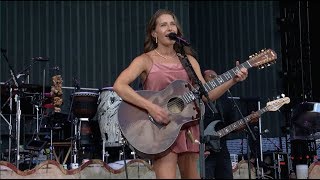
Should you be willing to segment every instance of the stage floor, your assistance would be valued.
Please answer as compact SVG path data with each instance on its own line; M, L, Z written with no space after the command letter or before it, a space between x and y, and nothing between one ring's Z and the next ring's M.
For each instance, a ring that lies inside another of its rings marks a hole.
M34 167L34 168L25 170L23 171L16 168L16 166L11 163L4 161L0 161L0 179L156 179L155 174L151 165L147 162L141 159L137 159L127 160L127 171L124 165L124 161L118 161L108 164L99 159L94 159L86 162L82 164L77 168L73 169L66 169L60 164L54 160L50 160L44 161ZM247 162L241 161L236 166L233 170L234 179L249 179ZM320 161L312 163L309 167L308 172L308 179L320 179ZM251 178L256 179L255 167L251 172ZM176 176L179 180L180 176L179 171L177 166L177 174ZM271 177L267 177L266 175L266 179L274 179Z
M94 159L86 162L77 168L68 170L69 169L64 169L64 167L56 161L52 160L49 160L42 162L34 167L34 168L22 171L16 168L16 166L11 163L4 161L0 161L0 179L127 179L155 179L155 175L151 165L145 161L139 159L127 160L127 174L126 172L123 160L117 162L106 164L102 160Z

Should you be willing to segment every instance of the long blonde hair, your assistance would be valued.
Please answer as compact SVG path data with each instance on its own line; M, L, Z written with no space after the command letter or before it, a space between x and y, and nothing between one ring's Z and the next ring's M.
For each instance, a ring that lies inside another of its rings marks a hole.
M164 14L168 14L172 16L176 24L177 28L177 35L179 36L183 36L183 34L181 26L177 18L173 12L169 10L165 9L160 9L156 11L150 19L148 24L147 25L145 38L144 45L144 52L146 53L153 50L153 49L157 48L157 44L154 37L152 35L153 30L155 30L157 21L156 21L160 16ZM192 56L196 57L196 55L193 49L189 47L185 46L184 49L185 53ZM180 52L180 45L176 43L175 43L173 48L176 52Z

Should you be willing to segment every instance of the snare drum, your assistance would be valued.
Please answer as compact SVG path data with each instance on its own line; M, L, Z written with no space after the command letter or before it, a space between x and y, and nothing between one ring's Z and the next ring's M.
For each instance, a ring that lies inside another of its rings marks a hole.
M102 140L107 143L106 144L107 147L117 147L122 145L118 142L121 140L121 134L118 121L118 108L122 100L111 87L106 87L104 88L103 88L99 97L99 104L97 110L98 121L100 129Z
M98 101L99 94L98 93L90 92L76 92L72 94L71 97L74 96L72 107L73 112L76 117L79 118L87 118L92 119L95 115L97 111Z

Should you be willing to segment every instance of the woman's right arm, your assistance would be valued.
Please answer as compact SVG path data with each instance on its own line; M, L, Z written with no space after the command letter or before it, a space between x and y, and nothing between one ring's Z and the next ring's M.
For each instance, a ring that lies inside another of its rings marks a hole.
M141 55L134 59L128 67L120 73L113 86L113 90L124 100L131 103L144 109L148 109L147 108L149 102L138 94L131 88L130 84L136 79L144 72L146 72L146 71L148 67L148 63L146 59Z
M168 123L168 115L166 111L164 109L148 100L143 97L137 93L130 86L130 84L144 72L147 72L151 66L152 65L150 60L146 57L145 56L147 55L141 55L134 59L128 67L123 71L120 74L116 80L113 86L113 90L124 100L132 104L148 111L151 116L157 121L165 124Z

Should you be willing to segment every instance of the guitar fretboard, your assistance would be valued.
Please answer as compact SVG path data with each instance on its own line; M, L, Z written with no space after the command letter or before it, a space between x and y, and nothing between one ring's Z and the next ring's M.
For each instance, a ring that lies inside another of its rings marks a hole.
M214 79L204 84L204 87L207 92L208 92L212 90L218 86L219 86L225 82L233 78L240 70L243 67L248 69L252 67L248 60L245 62L234 68L220 75Z
M233 78L240 70L243 67L248 69L252 67L248 60L238 66L220 75L216 78L204 84L204 87L207 92L208 92L219 86L225 82ZM182 96L182 98L185 103L189 103L196 99L193 92L191 91L190 91L188 92Z
M233 123L220 130L216 132L217 136L218 134L220 138L226 135L244 125L245 125L245 122L244 121L248 122L252 119L249 115L244 118ZM264 113L268 111L268 107L269 106L265 107L257 111L257 112L259 115L259 116Z

